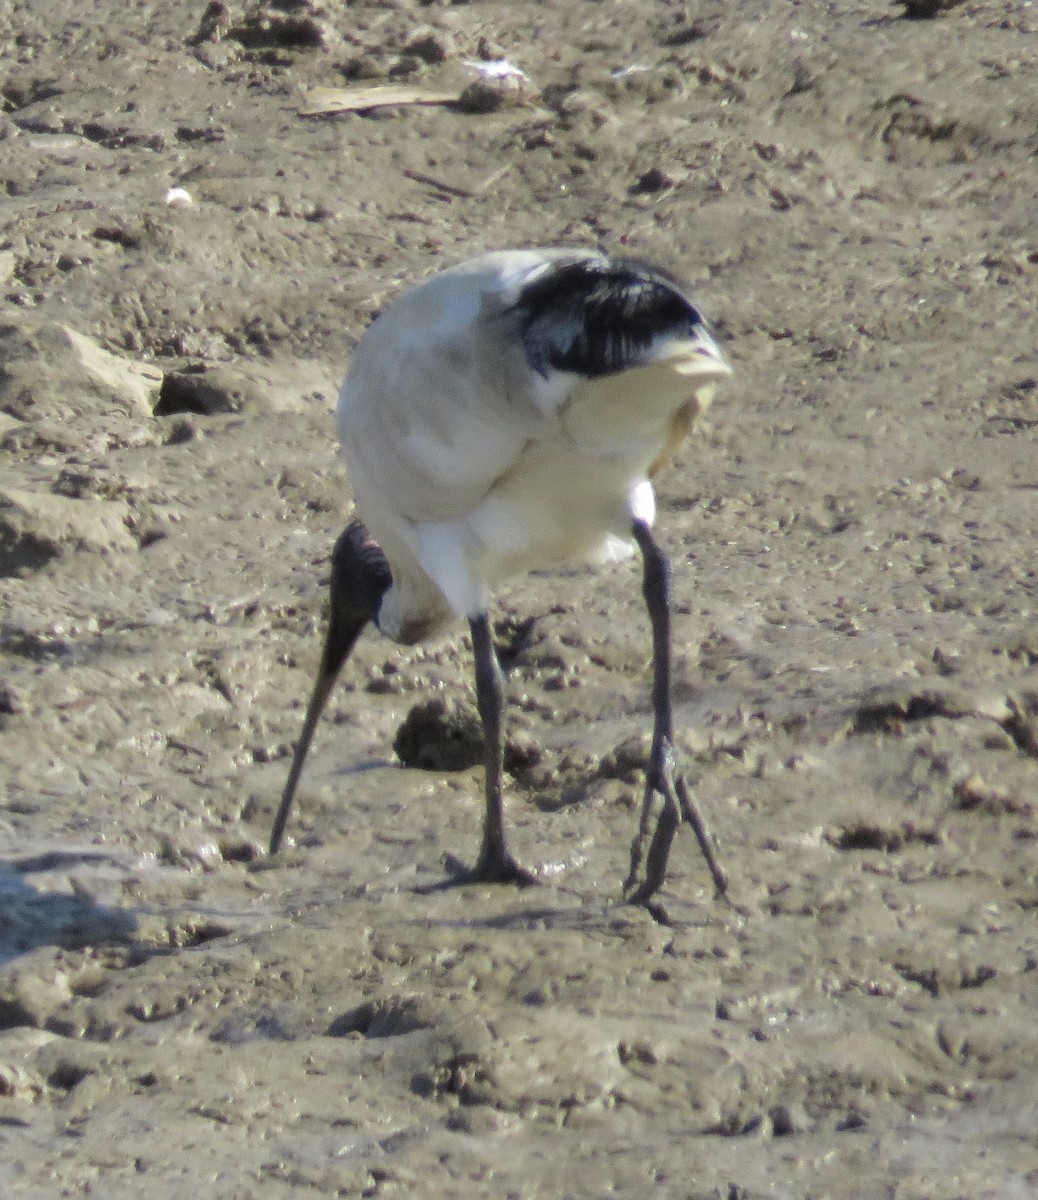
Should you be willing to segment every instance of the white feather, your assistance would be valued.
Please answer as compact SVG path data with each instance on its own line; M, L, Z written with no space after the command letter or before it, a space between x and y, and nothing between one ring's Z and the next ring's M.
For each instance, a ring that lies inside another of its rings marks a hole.
M437 275L401 297L369 329L356 349L338 404L340 434L358 511L390 561L394 582L379 611L379 628L398 640L416 640L454 618L485 612L493 588L510 575L574 558L611 558L625 550L633 517L652 522L656 511L649 470L673 439L674 422L683 411L693 416L708 404L713 384L730 371L707 336L659 339L639 367L590 379L575 371L532 370L514 323L503 318L529 281L578 256L599 262L604 256L580 251L532 250L489 254Z

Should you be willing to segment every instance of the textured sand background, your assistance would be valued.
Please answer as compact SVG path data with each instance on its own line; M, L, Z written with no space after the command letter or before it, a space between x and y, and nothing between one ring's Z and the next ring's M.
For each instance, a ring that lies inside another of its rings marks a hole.
M1028 3L965 3L930 20L906 20L897 4L761 0L298 4L231 9L226 36L191 44L205 5L6 1L0 9L0 949L0 1191L11 1197L597 1197L1008 1200L1038 1195L1038 688L1037 590L1038 12ZM472 702L463 634L414 650L367 639L319 734L285 855L269 864L261 854L318 652L328 551L350 505L330 415L345 360L368 320L407 281L487 247L598 242L656 259L688 277L723 339L737 374L661 488L660 532L675 561L679 741L734 882L735 910L715 902L691 837L679 838L665 900L671 926L617 903L638 801L650 672L636 565L523 580L501 598L499 637L512 648L510 724L527 757L508 799L515 849L546 878L540 889L415 890L442 877L442 852L471 856L479 834L480 774L400 767L393 736L417 701ZM310 119L298 114L311 87L402 85L461 95L480 56L508 56L531 77L498 108L469 92L464 106L410 106ZM189 191L191 207L166 206L171 186Z

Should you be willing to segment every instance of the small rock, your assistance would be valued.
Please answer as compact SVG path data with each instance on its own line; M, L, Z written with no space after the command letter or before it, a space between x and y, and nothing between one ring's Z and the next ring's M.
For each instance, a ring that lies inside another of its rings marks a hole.
M643 781L647 767L651 748L651 736L647 733L629 735L601 760L597 774L604 779L615 779L632 786Z
M485 35L481 35L477 43L476 56L478 60L485 62L497 61L505 58L506 54L503 46Z
M457 106L461 111L472 114L486 114L505 109L519 107L531 101L533 90L528 81L517 75L506 75L498 78L483 78L475 80L465 87L458 99Z
M209 378L206 373L180 372L170 372L164 375L154 415L159 417L185 413L208 415L237 412L240 408L240 398L230 389Z
M390 67L388 73L390 78L403 78L414 74L421 70L423 64L421 59L414 55L404 54L397 59Z
M0 322L0 361L5 365L0 380L0 411L24 421L54 420L65 423L71 416L115 410L123 415L149 416L161 382L161 372L149 365L112 354L81 333L57 323L17 318Z
M388 66L372 54L362 54L354 57L341 64L340 68L341 72L346 79L352 81L369 81L383 79L388 75Z
M182 418L171 422L164 441L165 445L180 445L195 441L200 435L199 430L193 422L186 418Z
M638 179L630 191L635 194L653 194L673 187L675 181L658 166L653 166L644 172Z
M962 4L965 0L897 0L905 10L903 16L912 20L932 19Z
M437 696L414 705L396 734L393 749L405 766L438 771L461 770L481 764L485 756L483 732L477 711L470 705Z
M325 403L333 395L334 385L325 365L307 360L277 362L244 363L190 368L168 372L164 375L154 411L155 416L163 417L184 414L209 416L247 411L300 412L310 403Z
M0 1029L5 1030L20 1027L42 1028L48 1017L72 996L65 975L61 973L40 974L26 967L13 969L0 982Z
M222 40L230 30L232 26L232 20L230 11L227 5L220 0L211 0L204 12L195 35L189 40L189 44L197 46L206 43L216 43Z
M0 490L0 576L9 576L37 569L68 551L90 551L102 553L136 548L137 543L130 531L130 509L124 502L100 500L76 500L54 495L7 488Z
M790 1136L810 1132L812 1123L808 1115L800 1104L780 1104L770 1108L769 1115L773 1136L778 1137Z
M428 27L424 27L413 32L403 47L403 53L414 57L429 65L441 64L446 61L454 51L454 46L447 34Z
M280 12L273 8L261 8L245 16L241 23L232 27L228 34L248 49L254 50L273 49L296 49L301 50L326 49L334 38L333 32L328 24L311 13L303 12L299 14Z

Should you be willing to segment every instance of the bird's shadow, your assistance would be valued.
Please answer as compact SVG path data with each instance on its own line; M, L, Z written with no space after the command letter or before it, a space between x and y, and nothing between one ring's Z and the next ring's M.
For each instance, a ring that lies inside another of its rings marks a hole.
M482 928L506 930L553 929L576 929L632 919L639 912L646 912L656 923L668 926L674 923L661 902L633 903L618 892L615 898L603 899L589 904L583 893L576 888L531 876L530 882L501 885L516 896L516 906L508 911L488 916L476 915L459 919L437 918L434 923L452 927ZM416 896L428 897L473 887L482 888L488 886L468 878L463 864L448 854L443 856L447 874L439 880L411 886L407 889ZM572 903L566 903L561 896L572 897ZM559 897L561 902L552 904L551 897ZM544 897L545 902L537 903L537 897ZM526 897L529 903L524 903L519 897Z
M30 881L34 874L111 862L110 857L102 852L81 851L50 851L44 853L0 860L0 965L43 946L56 946L66 949L76 949L105 942L125 942L136 932L137 922L132 912L99 904L87 894L41 890Z
M571 907L553 906L543 906L515 910L484 917L476 917L456 924L471 928L476 927L509 932L524 932L538 930L586 930L598 927L622 906L617 904L601 904L585 907L575 904Z
M483 929L510 932L527 932L537 930L576 930L596 927L613 917L624 907L620 902L586 906L575 899L572 905L550 903L527 907L520 907L487 915L475 912L471 916L458 917L425 915L419 918L402 920L402 925L433 926L446 929Z

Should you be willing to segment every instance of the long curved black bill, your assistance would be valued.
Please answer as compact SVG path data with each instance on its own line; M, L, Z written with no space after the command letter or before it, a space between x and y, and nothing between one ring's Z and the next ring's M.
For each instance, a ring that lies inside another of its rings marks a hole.
M290 770L271 832L269 852L273 856L279 850L304 764L316 727L342 667L367 624L375 619L382 597L392 582L386 558L361 522L352 522L339 537L333 550L330 589L330 613L321 661L307 709L302 731L295 750Z
M333 606L321 662L309 702L302 731L295 750L289 774L272 829L269 851L272 856L278 852L291 809L295 793L316 727L342 667L368 621L364 617L348 628L342 628L342 622L336 620Z

